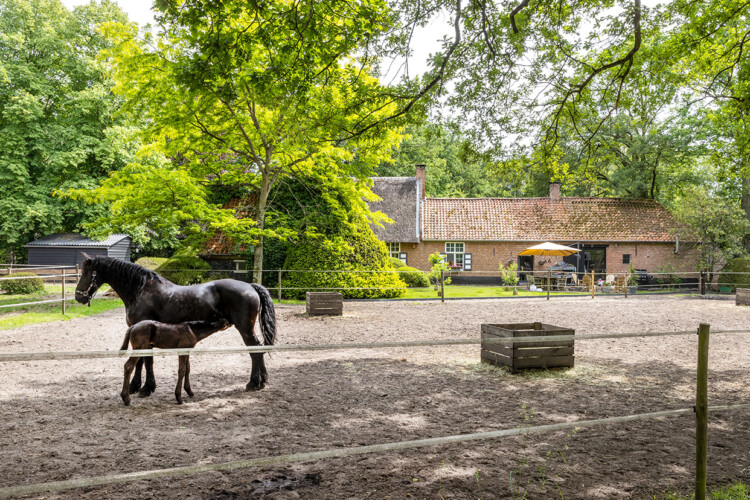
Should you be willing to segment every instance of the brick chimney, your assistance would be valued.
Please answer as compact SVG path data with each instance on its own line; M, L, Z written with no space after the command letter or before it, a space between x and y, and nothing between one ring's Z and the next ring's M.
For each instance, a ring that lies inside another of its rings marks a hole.
M550 183L549 188L549 196L550 200L556 201L560 199L561 195L560 193L561 189L561 184L558 180Z
M419 195L421 200L424 200L426 196L426 164L415 164L416 172L416 177L419 183L419 189L420 191Z

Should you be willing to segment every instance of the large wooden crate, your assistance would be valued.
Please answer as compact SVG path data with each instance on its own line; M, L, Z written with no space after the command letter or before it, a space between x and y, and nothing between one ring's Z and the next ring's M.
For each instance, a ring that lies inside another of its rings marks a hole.
M510 368L511 373L516 373L519 369L530 368L574 367L574 340L513 343L488 343L485 339L543 336L574 335L576 330L535 322L537 323L505 324L481 324L481 357L482 361Z
M335 292L306 292L306 311L308 315L342 315L343 311L343 297L341 293Z
M750 305L750 288L736 288L736 305Z

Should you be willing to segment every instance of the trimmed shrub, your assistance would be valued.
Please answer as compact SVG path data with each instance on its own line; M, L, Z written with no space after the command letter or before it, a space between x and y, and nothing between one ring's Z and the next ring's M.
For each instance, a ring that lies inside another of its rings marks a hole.
M725 274L735 272L750 273L750 256L735 258L729 261L720 272L718 278L718 282L722 284L722 286L731 286L733 291L738 287L742 288L746 288L750 287L750 274Z
M407 266L404 266L398 269L398 273L399 277L407 286L412 288L417 287L429 287L430 283L427 274L415 268Z
M394 272L377 272L393 270L388 261L385 245L377 239L369 226L356 231L352 231L346 236L337 236L326 239L304 239L296 245L289 246L285 268L300 270L299 272L286 272L282 279L283 293L285 297L303 299L306 291L339 291L346 298L394 298L404 295L406 285ZM308 272L308 270L343 271L341 272Z
M397 258L392 257L388 257L388 260L391 264L394 269L398 270L406 266L403 261Z
M154 270L173 283L180 285L186 285L203 283L211 280L211 274L212 268L207 262L197 257L186 256L170 257Z
M14 295L26 295L44 291L44 284L43 280L33 273L25 272L11 274L11 277L21 278L22 277L26 277L23 279L6 279L0 280L0 291Z

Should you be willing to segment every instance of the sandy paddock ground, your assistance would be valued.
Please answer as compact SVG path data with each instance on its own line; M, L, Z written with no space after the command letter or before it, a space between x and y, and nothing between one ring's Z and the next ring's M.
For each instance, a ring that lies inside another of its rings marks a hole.
M246 393L250 362L246 355L192 356L193 398L180 407L174 403L177 358L156 358L157 393L126 408L119 399L123 359L0 363L0 486L5 486L364 445L689 407L693 405L697 335L671 337L583 341L576 342L576 369L515 375L479 363L479 346L280 353L268 360L270 383L262 392ZM46 498L428 498L451 499L538 498L661 498L665 491L690 492L694 467L694 418L690 415L658 420L345 458L145 481L40 495ZM346 302L344 317L306 317L303 306L278 306L279 344L299 344L478 337L481 323L543 322L575 328L577 333L693 330L703 321L717 329L750 328L750 308L736 306L730 301L693 298L637 296L633 297L488 300L433 302ZM94 317L0 332L0 352L118 349L124 333L124 309ZM750 410L710 415L709 483L722 484L735 480L750 481ZM711 337L709 404L750 403L750 334L724 334ZM205 347L243 345L233 327L202 342Z

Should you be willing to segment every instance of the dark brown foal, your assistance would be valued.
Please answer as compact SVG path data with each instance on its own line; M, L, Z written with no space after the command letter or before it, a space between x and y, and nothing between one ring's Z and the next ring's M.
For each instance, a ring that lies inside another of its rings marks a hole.
M147 320L141 321L130 327L127 331L121 350L126 350L130 342L133 350L159 348L193 348L200 341L218 331L228 328L229 323L224 319L213 322L203 321L195 321L176 324L170 324ZM194 394L189 383L189 355L179 355L178 379L175 394L178 405L183 403L182 397L183 379L185 392L192 398ZM126 406L130 404L129 386L131 373L138 360L138 357L130 357L124 367L124 383L121 396Z

